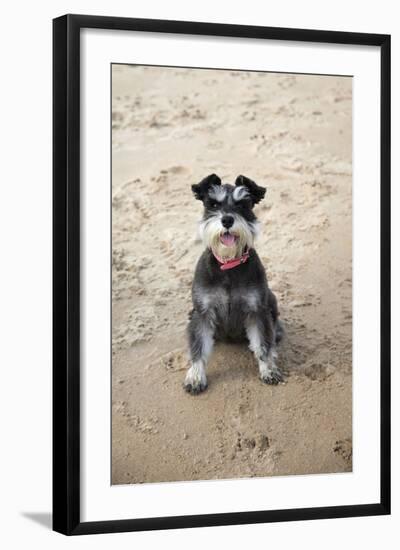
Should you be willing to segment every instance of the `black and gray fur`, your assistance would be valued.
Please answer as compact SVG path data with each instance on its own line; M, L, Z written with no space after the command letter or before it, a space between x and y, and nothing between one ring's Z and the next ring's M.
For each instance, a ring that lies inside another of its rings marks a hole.
M283 381L282 373L276 365L277 354L276 347L282 335L282 327L278 318L277 300L268 286L265 270L254 248L254 240L258 230L258 222L252 208L265 197L266 189L244 176L237 177L234 185L226 184L222 185L219 177L213 173L191 188L195 197L203 202L204 208L203 217L199 225L200 232L205 248L196 266L192 290L193 309L190 315L188 330L189 349L191 364L185 379L184 387L190 394L197 394L207 389L206 365L216 340L237 341L247 341L258 362L260 379L267 384L276 384ZM249 250L249 258L245 263L223 272L212 250L225 259L240 257L244 251ZM221 241L222 235L233 234L235 242L233 246L225 246Z

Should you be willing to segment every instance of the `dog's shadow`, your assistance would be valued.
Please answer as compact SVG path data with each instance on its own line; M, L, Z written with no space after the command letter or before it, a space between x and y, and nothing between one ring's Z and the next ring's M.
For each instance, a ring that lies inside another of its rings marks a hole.
M258 368L256 359L248 346L248 342L245 341L241 343L221 342L216 343L209 365L208 372L210 379L214 382L228 381L238 379L246 380L254 377L257 373ZM282 339L277 346L278 357L277 364L287 379L294 373L301 374L303 366L307 361L312 351L309 347L304 338L304 334L306 330L305 325L299 321L291 319L284 322L284 334Z

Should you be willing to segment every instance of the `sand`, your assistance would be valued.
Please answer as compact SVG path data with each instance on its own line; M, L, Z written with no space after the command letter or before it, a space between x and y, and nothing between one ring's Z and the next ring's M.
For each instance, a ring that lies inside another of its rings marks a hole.
M112 241L113 245L112 372L112 480L113 484L343 472L352 470L352 157L352 78L125 66L113 66L112 111ZM263 228L256 247L267 271L269 283L278 300L287 335L280 346L278 364L286 374L286 384L268 386L259 382L256 360L244 345L217 344L208 368L208 391L195 397L184 392L182 385L188 364L185 336L193 271L203 246L196 239L196 225L202 213L201 203L193 198L189 187L213 171L228 183L242 173L268 188L266 198L255 210Z

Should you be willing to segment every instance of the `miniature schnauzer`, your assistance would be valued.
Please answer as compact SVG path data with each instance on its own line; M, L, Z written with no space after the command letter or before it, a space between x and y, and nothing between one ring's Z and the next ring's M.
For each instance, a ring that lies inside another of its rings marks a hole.
M197 394L207 389L206 366L215 340L247 341L258 362L260 379L267 384L276 384L283 381L282 374L276 364L277 355L276 346L284 333L278 317L277 299L268 286L265 270L254 248L254 243L259 224L252 208L263 199L267 190L245 176L238 176L234 185L222 184L218 175L212 174L191 187L196 199L203 201L204 213L199 225L200 236L205 248L196 266L192 290L193 309L189 316L188 336L191 365L185 378L184 389L192 394Z

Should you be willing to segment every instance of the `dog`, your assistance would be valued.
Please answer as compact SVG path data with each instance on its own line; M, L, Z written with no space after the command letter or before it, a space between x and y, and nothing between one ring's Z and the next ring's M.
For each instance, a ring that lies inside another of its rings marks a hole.
M207 388L206 366L215 341L221 340L237 342L247 341L258 363L260 380L267 384L277 384L283 381L282 373L276 364L277 356L276 347L283 335L283 327L280 321L276 297L269 288L264 267L254 247L254 242L259 230L259 224L253 209L265 197L266 189L245 176L239 175L234 184L223 184L217 174L212 174L191 187L195 198L203 202L204 209L203 216L199 224L199 235L205 248L196 266L192 288L193 308L189 316L188 333L190 364L184 383L184 389L195 396Z

